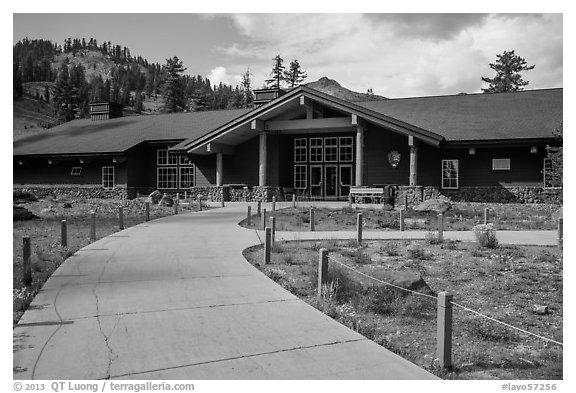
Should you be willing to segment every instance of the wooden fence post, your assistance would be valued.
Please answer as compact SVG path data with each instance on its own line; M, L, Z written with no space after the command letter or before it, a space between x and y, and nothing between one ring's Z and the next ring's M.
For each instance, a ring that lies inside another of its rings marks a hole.
M444 292L438 293L437 324L437 357L439 360L441 368L450 368L452 365L451 359L452 345L452 306L451 302L454 295Z
M349 192L348 199L348 207L351 208L352 208L353 200L352 194L350 193Z
M484 208L484 224L486 225L488 223L489 219L489 208Z
M174 201L173 208L174 206L174 215L177 215L178 213L178 207L179 203L177 197Z
M119 225L119 230L123 230L124 228L124 220L123 207L119 207L118 209Z
M267 212L265 208L264 208L262 212L261 219L261 225L263 230L267 229L266 228L266 214Z
M267 227L265 229L265 246L264 265L269 264L271 259L271 228Z
M260 216L261 214L261 205L262 205L261 201L258 201L257 204L257 215Z
M315 227L314 208L312 207L310 207L309 214L310 224L309 222L310 227L310 231L315 231Z
M408 207L408 195L407 190L404 195L404 202L405 208L407 211Z
M272 216L271 218L270 216L271 226L271 240L273 246L275 242L275 235L276 225L276 221L274 216Z
M91 225L90 238L90 242L92 242L96 241L96 213L93 211L90 212L91 220Z
M322 296L322 285L328 281L328 250L322 247L319 251L318 272L318 283L317 292L318 296Z
M400 208L399 215L399 219L400 231L404 231L405 230L404 215L404 208Z
M272 196L272 212L275 212L276 210L276 196Z
M61 243L62 247L67 247L67 222L66 220L62 220L61 223Z
M444 221L444 218L443 213L439 213L438 216L438 240L439 242L443 242Z
M358 244L361 244L362 242L362 233L363 219L363 215L362 213L358 213L357 216L357 240Z
M560 217L558 221L558 244L561 249L563 246L563 217Z
M148 202L145 202L145 222L150 221L150 202L146 201Z
M225 206L225 204L224 195L222 195L221 203L221 207L224 208Z
M250 226L251 224L251 206L248 206L247 209L247 226Z
M31 244L29 235L28 236L23 237L23 281L25 286L30 286L32 282L31 256Z
M292 194L292 207L295 208L296 208L296 194Z

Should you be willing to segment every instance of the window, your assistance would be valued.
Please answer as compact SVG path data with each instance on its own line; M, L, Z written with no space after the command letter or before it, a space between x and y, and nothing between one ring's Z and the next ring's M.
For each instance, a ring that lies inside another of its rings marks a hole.
M294 168L294 188L297 189L306 189L307 187L307 166L305 165L295 165Z
M82 171L82 167L78 166L74 167L72 167L71 174L71 176L80 176Z
M442 189L457 189L459 185L458 170L458 160L442 160Z
M157 170L157 189L177 189L177 184L178 178L177 167L158 167Z
M186 189L190 188L194 186L194 167L192 166L188 166L184 167L179 167L180 173L180 189Z
M492 170L510 170L510 160L511 159L508 158L504 159L492 159Z
M191 162L189 157L184 155L181 155L179 161L180 165L192 165L192 162Z
M336 162L338 159L338 138L336 137L326 137L328 138L324 138L325 148L325 161L328 162Z
M172 154L172 155L168 154L168 150L166 149L158 149L157 152L157 165L176 165L178 161L178 160L177 156Z
M322 162L323 158L323 139L321 138L310 138L310 161L313 162Z
M340 137L339 158L340 162L352 162L353 160L353 137Z
M105 166L103 167L102 168L102 187L105 189L113 189L115 185L114 172L114 167L112 166Z
M307 160L307 139L305 138L297 138L295 139L294 140L294 162L306 162Z

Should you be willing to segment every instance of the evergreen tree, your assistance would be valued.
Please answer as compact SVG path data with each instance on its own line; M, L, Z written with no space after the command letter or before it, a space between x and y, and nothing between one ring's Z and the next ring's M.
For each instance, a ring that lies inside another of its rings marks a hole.
M545 186L552 187L563 187L563 145L558 146L546 146L547 154L547 164L544 169L546 182ZM553 134L555 138L562 143L563 141L563 123L560 123L559 128L554 130Z
M19 64L16 62L14 62L13 67L13 96L16 97L21 97L23 93L22 76L21 70Z
M496 62L489 65L492 70L496 71L496 75L494 78L482 77L482 81L488 83L490 87L482 89L483 93L499 93L521 91L529 82L522 79L521 72L531 70L536 66L534 65L528 66L525 59L515 54L513 49L512 51L505 51L501 54L496 56L497 58Z
M282 84L285 80L285 74L284 76L285 67L283 64L283 60L278 53L273 60L273 66L272 70L270 74L271 78L265 80L266 87L280 89L282 86Z
M44 101L49 104L50 102L50 90L48 86L45 87L44 96Z
M141 91L136 91L135 95L134 104L134 109L136 113L140 113L144 110L143 99L143 95Z
M242 107L250 107L253 105L253 101L254 97L251 88L251 75L248 68L242 76L241 87L242 103Z
M308 75L302 70L298 60L293 60L290 64L289 68L284 74L285 79L289 87L293 88L300 85Z
M166 59L166 64L164 68L166 76L162 90L162 94L164 98L164 105L162 110L166 112L181 112L187 108L186 103L185 88L183 74L186 69L176 55L171 59Z
M57 117L61 120L65 122L75 119L75 112L74 112L76 100L76 90L71 86L68 67L68 62L64 60L59 70L52 95Z

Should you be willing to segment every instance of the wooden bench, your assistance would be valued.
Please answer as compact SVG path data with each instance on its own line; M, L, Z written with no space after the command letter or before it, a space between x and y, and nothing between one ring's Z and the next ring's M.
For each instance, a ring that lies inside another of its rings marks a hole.
M366 199L369 199L371 203L381 203L384 196L384 188L376 187L351 187L350 190L350 194L349 194L353 202L357 198L361 198L362 203L366 203Z

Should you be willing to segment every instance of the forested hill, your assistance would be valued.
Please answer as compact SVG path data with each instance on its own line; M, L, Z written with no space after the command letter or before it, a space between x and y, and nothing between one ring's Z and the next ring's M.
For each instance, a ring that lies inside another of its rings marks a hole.
M140 56L133 56L129 48L109 41L100 43L95 39L68 38L63 45L40 39L36 40L26 38L13 45L13 93L15 100L24 95L55 106L55 117L64 122L76 117L87 117L89 113L89 102L114 101L122 104L128 112L154 112L161 108L161 94L166 75L164 67L158 63L152 63ZM210 80L199 75L195 76L183 75L181 82L190 110L218 109L240 107L244 106L239 88L221 84L212 87ZM73 112L63 117L58 111L59 103L53 102L57 95L67 94L67 105L73 107Z

